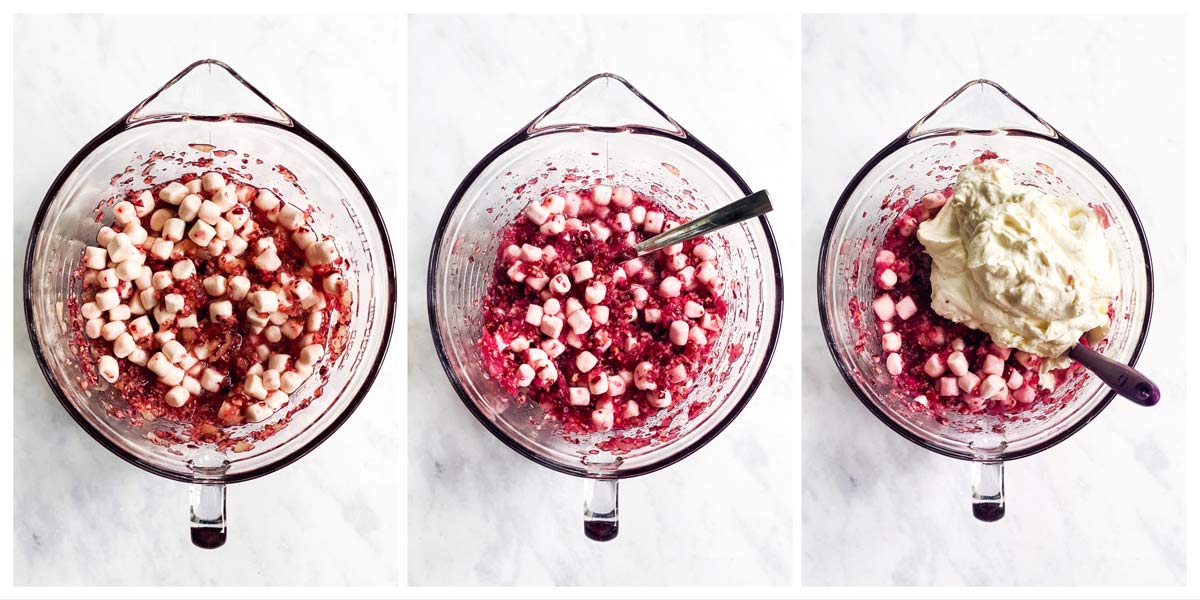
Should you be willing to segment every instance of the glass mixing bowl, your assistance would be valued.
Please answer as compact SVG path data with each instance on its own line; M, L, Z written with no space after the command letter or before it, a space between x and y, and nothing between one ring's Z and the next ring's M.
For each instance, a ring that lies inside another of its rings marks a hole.
M603 73L590 78L487 155L470 172L453 195L436 230L428 275L428 304L435 345L446 373L465 405L489 431L518 453L550 469L587 479L585 506L585 533L594 540L610 540L617 534L617 480L659 470L693 453L724 429L744 407L763 378L777 342L782 306L782 281L777 246L765 217L726 228L714 235L718 264L728 283L724 298L729 305L725 325L713 347L711 363L688 398L642 428L569 438L541 418L540 407L515 403L484 370L478 345L482 329L481 301L490 281L500 233L532 199L540 199L547 190L577 187L598 178L632 188L665 204L682 216L695 217L749 194L751 190L730 166L618 76Z
M362 181L334 150L290 117L223 63L207 59L193 64L82 148L60 173L46 195L34 220L25 260L24 297L29 336L43 374L65 409L93 438L125 460L157 475L193 484L190 521L195 544L215 548L225 542L225 484L260 477L294 462L324 441L349 417L367 392L383 360L392 329L396 294L391 246L378 209ZM347 349L330 364L326 380L314 376L292 395L291 407L262 422L228 429L229 442L221 445L172 440L182 425L161 420L134 425L109 413L129 406L105 383L84 391L65 303L82 292L81 280L75 275L85 246L94 244L100 221L111 222L111 198L194 171L220 170L260 186L279 189L285 199L313 206L314 230L334 236L340 253L348 261L347 280L354 298Z
M927 192L940 190L952 183L959 167L989 150L1008 160L1019 181L1056 195L1078 197L1104 209L1111 224L1104 232L1120 267L1121 295L1116 299L1114 323L1101 354L1120 362L1134 365L1145 341L1153 302L1153 280L1150 253L1141 224L1130 200L1111 174L1097 161L991 81L970 81L869 161L848 184L835 207L826 228L819 257L818 296L821 320L830 352L847 383L872 412L895 431L928 450L974 463L972 499L976 517L993 522L1004 515L1003 462L1035 454L1061 442L1092 420L1112 399L1115 393L1087 371L1079 368L1048 400L1018 414L1001 416L952 414L942 422L893 388L890 377L880 363L880 338L869 313L875 290L872 267L875 253L897 213L888 203L904 197L907 209ZM852 303L865 315L856 323ZM865 345L858 346L860 332L865 335Z

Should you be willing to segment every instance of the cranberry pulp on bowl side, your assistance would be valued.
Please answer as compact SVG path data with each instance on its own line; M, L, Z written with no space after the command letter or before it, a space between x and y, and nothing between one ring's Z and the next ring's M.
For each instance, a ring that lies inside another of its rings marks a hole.
M336 240L312 228L311 210L281 200L279 191L254 187L217 171L187 173L172 181L125 193L111 202L113 221L98 230L95 246L87 246L75 276L83 287L79 296L68 299L67 306L77 332L72 344L88 387L109 383L126 403L106 406L111 415L137 422L164 419L184 425L181 441L225 442L224 429L245 423L265 421L283 409L295 410L307 403L295 393L309 377L319 376L345 347L352 302Z
M478 343L483 363L492 377L520 403L534 403L567 434L619 430L640 426L660 411L684 402L709 360L712 342L721 330L727 307L721 296L726 282L719 272L714 248L700 237L643 257L627 260L629 247L686 221L654 199L624 186L597 185L553 191L533 202L502 230L493 272L483 303L483 333Z

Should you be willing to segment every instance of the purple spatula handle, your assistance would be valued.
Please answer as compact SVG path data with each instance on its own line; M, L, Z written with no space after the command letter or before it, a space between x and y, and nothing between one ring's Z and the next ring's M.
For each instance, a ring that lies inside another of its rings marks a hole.
M1088 369L1119 394L1143 406L1153 406L1160 400L1159 388L1150 380L1132 367L1108 358L1082 345L1076 345L1067 354Z

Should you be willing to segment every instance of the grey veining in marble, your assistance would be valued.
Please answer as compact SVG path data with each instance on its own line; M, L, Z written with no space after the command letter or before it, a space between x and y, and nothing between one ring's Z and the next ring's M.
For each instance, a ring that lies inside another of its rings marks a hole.
M399 579L399 405L384 378L340 431L313 453L274 475L230 487L228 499L230 536L227 546L212 553L191 548L187 528L187 486L159 478L130 466L97 444L67 416L38 372L27 340L19 295L25 245L36 207L57 173L79 147L193 60L208 56L223 59L338 150L353 164L389 214L396 215L394 132L399 84L388 58L395 55L399 29L398 19L324 17L147 17L18 16L15 29L15 168L14 250L15 417L15 580L17 584L226 585L395 585ZM179 35L180 27L199 27L198 21L221 23L199 36Z
M803 58L804 326L802 578L805 585L986 584L996 585L1182 584L1185 577L1185 386L1182 377L1185 338L1172 330L1185 319L1184 286L1185 222L1179 217L1183 200L1172 177L1183 171L1184 24L1173 17L812 17L804 18ZM821 333L815 298L816 256L829 211L851 176L871 156L965 81L979 77L994 79L1105 164L1133 198L1151 240L1157 287L1154 321L1139 366L1162 386L1163 402L1151 410L1118 400L1074 438L1044 453L1007 465L1008 515L998 524L981 524L970 517L968 465L926 452L891 432L856 400L835 369Z
M434 226L455 187L480 157L588 76L605 70L621 74L729 161L753 186L768 187L780 205L796 195L787 175L796 169L790 140L796 101L771 79L791 76L793 45L784 22L769 17L414 17L410 18L409 361L409 582L419 585L533 584L592 585L786 584L792 582L792 413L798 368L781 349L767 379L742 415L717 439L691 457L663 471L624 482L621 487L622 532L616 541L600 545L584 539L581 525L582 483L526 461L491 436L464 408L447 381L434 354L425 303L425 275ZM782 239L784 259L795 258L795 237ZM796 331L796 319L785 319L785 331Z

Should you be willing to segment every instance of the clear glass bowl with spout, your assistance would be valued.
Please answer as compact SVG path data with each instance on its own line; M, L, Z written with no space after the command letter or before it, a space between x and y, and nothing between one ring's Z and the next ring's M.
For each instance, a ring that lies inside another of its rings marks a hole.
M222 63L205 59L191 65L82 148L58 175L36 214L28 244L24 277L24 299L29 336L44 376L65 409L98 442L132 464L163 477L192 484L190 524L194 544L215 548L225 542L225 484L253 479L289 465L322 443L350 416L366 394L382 362L392 330L396 295L391 247L380 214L363 182L337 153ZM258 186L278 189L285 200L313 206L314 231L331 235L348 263L346 271L354 303L347 349L332 362L324 379L315 375L293 394L287 407L263 422L226 429L224 443L191 443L181 432L183 424L148 419L139 424L113 415L129 405L105 383L84 390L75 347L77 334L64 305L82 292L81 280L76 274L85 245L94 244L101 221L111 222L111 198L192 172L219 170Z
M892 387L891 378L879 362L880 338L870 313L875 292L873 258L897 212L892 202L905 197L908 209L924 194L951 185L959 167L989 150L1008 160L1019 181L1055 195L1078 197L1105 211L1110 224L1104 233L1119 263L1121 292L1116 301L1113 327L1100 353L1121 363L1135 364L1146 338L1153 301L1153 277L1149 246L1131 201L1109 172L1101 164L993 82L979 79L968 83L876 155L852 179L837 202L824 233L818 266L818 303L827 344L842 375L867 408L899 434L925 448L944 455L973 462L973 512L980 520L995 521L1004 515L1003 462L1031 455L1061 442L1095 418L1115 396L1109 388L1085 369L1078 369L1047 399L1020 413L1005 416L952 414L941 421Z
M751 190L729 165L617 75L599 74L590 78L487 155L469 173L452 196L435 233L428 275L428 304L435 345L447 376L466 406L489 431L522 456L557 471L586 479L584 532L594 540L612 539L617 534L617 480L659 470L693 453L724 429L746 405L765 374L777 341L782 307L782 281L777 246L765 217L720 230L714 237L719 268L728 281L724 299L729 303L724 329L715 341L709 366L686 403L679 403L642 428L569 438L541 418L540 407L515 403L485 371L477 344L482 332L481 302L491 277L501 231L533 199L550 190L582 186L597 179L628 186L663 203L684 217L695 217L749 194Z

